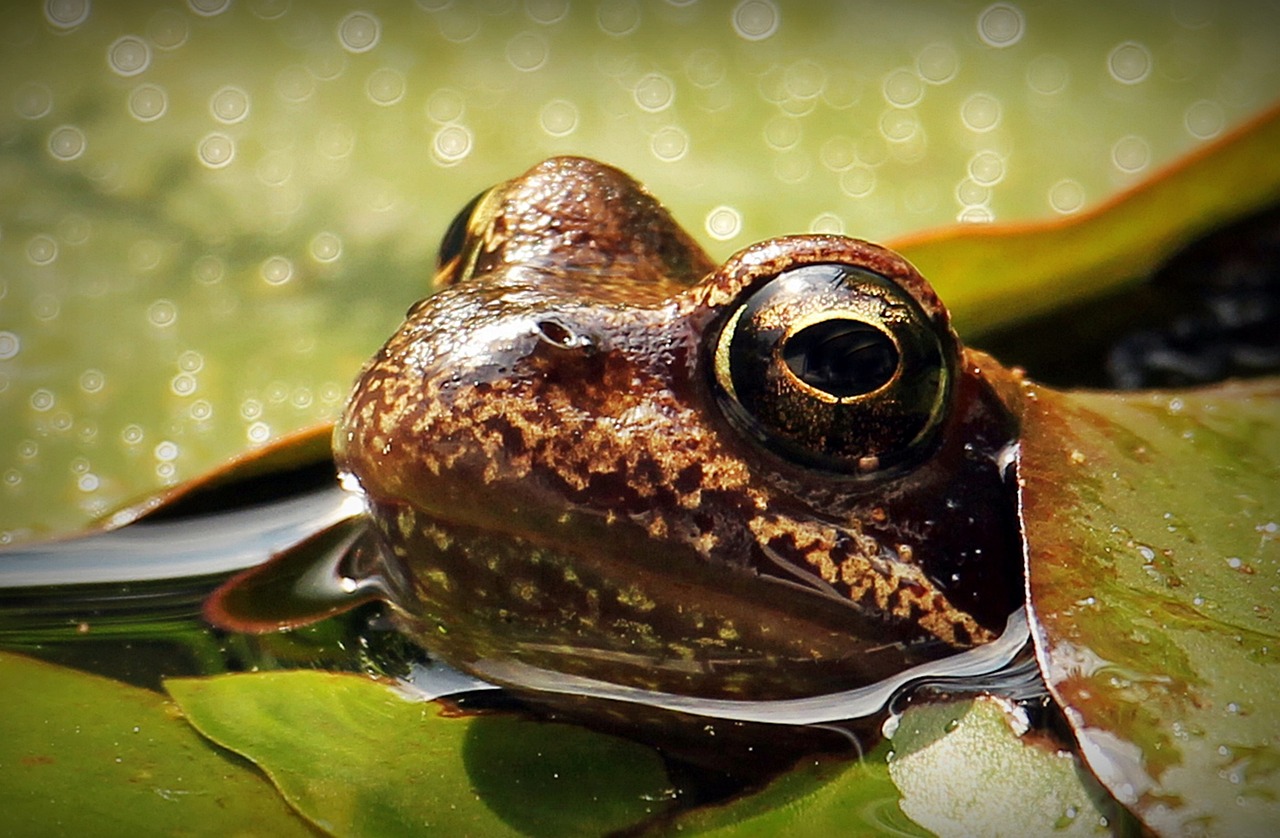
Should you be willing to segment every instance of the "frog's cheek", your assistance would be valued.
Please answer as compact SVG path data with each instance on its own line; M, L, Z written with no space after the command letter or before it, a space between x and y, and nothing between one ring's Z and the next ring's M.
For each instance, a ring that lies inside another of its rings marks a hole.
M674 545L649 544L647 553L626 545L643 545L631 535L590 535L571 546L442 521L403 504L375 502L372 507L385 548L411 569L415 611L404 616L406 629L430 650L453 665L475 673L528 668L603 681L632 688L696 696L730 698L790 698L875 683L941 651L887 641L845 603L829 601L761 577L744 568L712 566Z

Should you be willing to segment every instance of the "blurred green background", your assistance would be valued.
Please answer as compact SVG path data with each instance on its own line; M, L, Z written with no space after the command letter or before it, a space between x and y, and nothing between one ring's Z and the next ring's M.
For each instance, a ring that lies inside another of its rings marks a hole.
M1280 96L1280 4L1253 2L822 2L666 0L420 0L412 2L193 1L25 0L0 14L0 545L74 528L151 489L196 475L235 453L336 414L357 367L395 327L408 304L428 291L435 242L455 212L476 192L554 153L584 153L621 166L646 183L718 257L769 234L815 230L879 239L941 225L1044 218L1080 213L1264 109ZM945 299L948 278L931 276Z

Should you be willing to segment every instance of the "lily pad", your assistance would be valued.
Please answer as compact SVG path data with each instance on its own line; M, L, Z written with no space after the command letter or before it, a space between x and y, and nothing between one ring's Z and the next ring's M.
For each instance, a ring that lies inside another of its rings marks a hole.
M1177 394L1058 393L1029 387L1021 466L1033 635L1048 683L1076 732L1084 759L1115 796L1158 833L1261 834L1280 820L1280 637L1276 624L1280 575L1280 383L1274 380Z
M1043 734L1021 735L1025 721L1000 699L984 696L973 701L917 705L905 713L893 738L894 756L887 768L902 794L901 808L910 818L940 836L1109 835L1118 821L1114 803L1068 750L1058 748Z
M898 807L899 792L889 776L884 758L887 748L881 747L859 762L845 763L817 760L800 766L776 779L761 791L723 805L704 808L684 815L668 825L661 834L688 836L734 836L738 837L787 835L796 837L859 834L926 836L931 834L911 822Z
M684 835L765 836L822 836L843 834L972 836L977 835L1109 835L1117 822L1115 804L1069 752L1054 748L1043 736L1025 737L1005 702L983 696L975 700L912 705L902 716L891 739L859 762L840 765L816 760L784 775L757 794L720 806L691 813L677 820L669 832Z
M438 704L409 700L387 685L360 676L312 671L284 671L167 681L166 687L190 720L205 736L259 764L295 809L324 830L341 835L415 834L427 831L444 835L597 835L620 830L663 810L673 793L657 752L633 743L562 724L542 723L500 715L449 717Z
M1180 160L1132 190L1121 193L1081 215L1043 221L985 227L957 226L910 236L890 242L925 274L948 305L960 333L970 336L1030 318L1064 304L1097 296L1144 279L1188 242L1220 226L1273 203L1280 188L1280 156L1272 152L1280 143L1280 108L1274 108L1230 134Z
M0 816L6 834L179 835L206 832L215 824L219 834L313 835L307 823L295 815L259 773L201 739L179 717L171 703L152 692L0 651L0 679L7 706L0 734Z

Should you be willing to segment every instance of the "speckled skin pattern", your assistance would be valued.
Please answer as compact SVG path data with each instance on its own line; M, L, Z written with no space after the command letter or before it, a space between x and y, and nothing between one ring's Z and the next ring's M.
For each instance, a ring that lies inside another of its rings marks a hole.
M501 658L634 686L709 696L764 698L798 696L874 682L908 665L989 641L1022 599L1021 553L1011 489L997 461L1017 426L989 379L999 368L960 348L941 302L906 260L878 246L840 236L781 237L747 248L718 268L640 186L615 169L582 159L558 157L483 196L456 253L444 253L436 294L413 306L404 325L365 367L334 437L339 467L363 486L388 558L407 567L414 593L398 609L407 628L427 647L464 670L472 662ZM895 280L915 298L956 366L948 413L930 456L910 472L868 480L796 465L737 433L717 406L712 370L714 339L729 307L748 290L793 265L832 261L860 265Z

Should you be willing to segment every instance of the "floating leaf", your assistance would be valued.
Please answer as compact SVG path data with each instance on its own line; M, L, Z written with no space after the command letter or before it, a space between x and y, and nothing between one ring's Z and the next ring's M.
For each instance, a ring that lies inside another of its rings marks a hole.
M911 706L903 715L890 743L869 754L863 761L842 766L824 762L809 763L780 778L756 795L679 818L675 825L680 835L769 836L823 836L843 834L972 836L1049 834L1074 835L1110 834L1108 825L1115 823L1114 804L1070 753L1047 746L1040 736L1029 742L1012 729L1008 713L1001 701L984 697L974 701L930 703Z
M682 816L667 828L664 834L687 836L735 836L739 837L787 835L796 837L858 834L931 835L907 819L898 806L899 792L890 777L884 758L887 747L881 747L859 762L841 763L825 760L807 762L778 778L759 792L720 806L707 807Z
M323 829L341 835L433 834L450 835L598 835L622 829L664 809L671 789L656 752L633 743L567 725L535 722L506 716L447 717L437 704L408 700L388 686L360 676L312 671L284 671L166 681L167 689L200 732L258 764L297 810Z
M1223 835L1263 834L1265 825L1280 823L1280 634L1276 627L1280 570L1280 383L1274 380L1177 394L1059 393L1033 389L1025 422L1021 469L1034 637L1050 686L1076 731L1085 760L1112 792L1157 832L1171 834L1200 830Z
M904 238L893 243L929 279L948 306L961 333L975 334L1020 321L1067 303L1099 295L1143 279L1186 243L1229 221L1274 203L1280 193L1280 156L1273 152L1280 144L1280 109L1273 109L1229 135L1176 162L1160 174L1081 215L1048 221L985 227L959 226Z
M287 807L263 776L201 739L179 718L171 704L152 692L0 651L0 676L6 707L0 739L0 818L5 834L176 835L215 831L221 834L313 835L313 831Z
M902 792L902 808L907 815L939 836L1109 835L1115 819L1114 804L1069 751L1059 750L1038 734L1028 742L1013 727L1017 723L998 699L983 697L973 701L914 706L905 713L893 738L894 756L888 771Z

